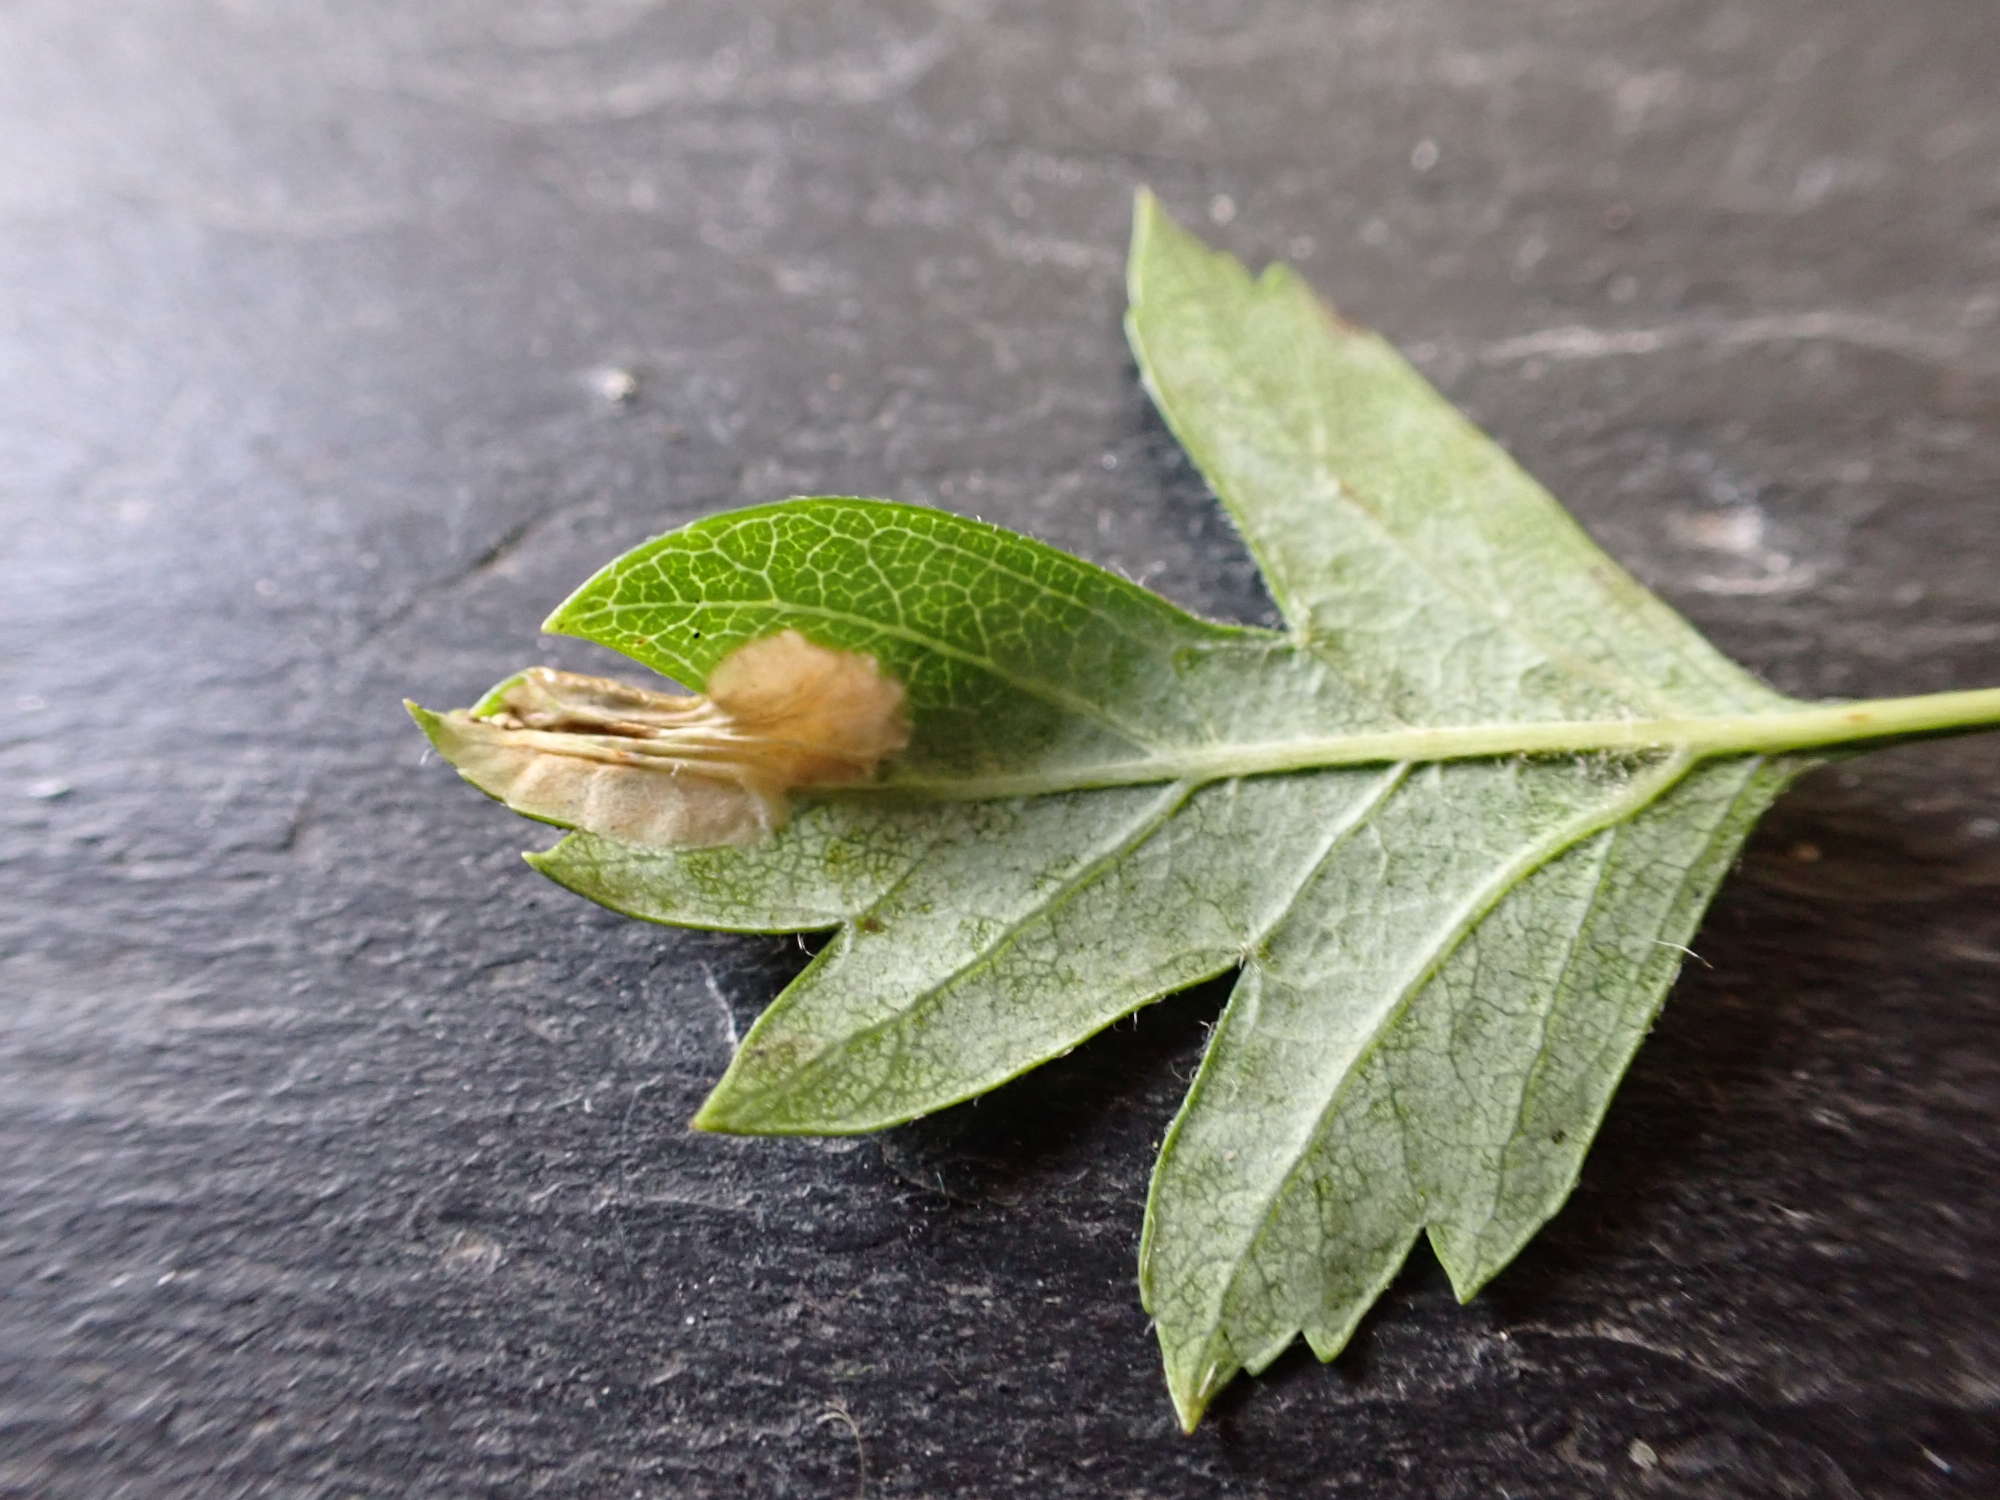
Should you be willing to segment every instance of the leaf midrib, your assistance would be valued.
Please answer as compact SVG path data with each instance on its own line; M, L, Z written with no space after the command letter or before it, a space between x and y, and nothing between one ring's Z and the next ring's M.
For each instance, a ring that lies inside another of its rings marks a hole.
M2000 687L1904 698L1813 704L1767 713L1422 726L1203 745L1091 765L954 777L894 776L875 786L843 789L839 796L898 794L945 801L978 801L1167 781L1207 781L1367 764L1583 754L1685 753L1698 758L1805 751L1895 738L1971 732L2000 720Z

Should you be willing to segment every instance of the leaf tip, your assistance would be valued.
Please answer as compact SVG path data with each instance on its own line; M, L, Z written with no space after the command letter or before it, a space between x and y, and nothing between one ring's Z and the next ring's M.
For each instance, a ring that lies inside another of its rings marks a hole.
M1460 1305L1467 1305L1509 1264L1551 1214L1544 1212L1504 1243L1497 1243L1479 1235L1466 1236L1450 1233L1445 1226L1433 1223L1425 1232L1433 1254L1445 1271L1455 1299ZM1558 1204L1570 1189L1566 1188L1555 1200Z
M738 1090L732 1088L733 1060L732 1065L709 1093L690 1120L690 1128L703 1133L740 1136L770 1134L768 1126L760 1125L753 1108L746 1108Z
M743 1132L731 1129L726 1119L720 1116L714 1105L714 1099L712 1094L698 1109L689 1122L689 1128L699 1132L717 1134L739 1134Z
M1150 186L1142 183L1133 188L1133 221L1135 238L1151 225L1154 218L1162 212L1159 199Z
M742 1042L734 1041L728 1064L690 1120L690 1128L703 1133L733 1135L756 1135L770 1133L768 1127L759 1123L754 1091L746 1091L739 1085L746 1056Z
M540 633L575 638L594 639L586 628L581 625L578 600L583 591L579 589L550 612L538 627Z
M401 701L404 709L433 746L443 750L438 737L443 731L442 716L411 699L406 698Z
M1166 1371L1170 1398L1182 1433L1192 1435L1197 1429L1214 1400L1236 1375L1236 1368L1224 1360L1209 1355L1198 1368L1177 1365L1170 1362Z
M1140 248L1157 232L1178 227L1160 198L1148 185L1140 184L1135 188L1133 199L1132 244L1133 257L1136 262Z
M1126 272L1128 303L1126 322L1129 330L1135 313L1143 300L1143 280L1148 267L1157 257L1156 241L1181 231L1158 197L1149 186L1142 184L1134 189L1132 225L1128 248Z

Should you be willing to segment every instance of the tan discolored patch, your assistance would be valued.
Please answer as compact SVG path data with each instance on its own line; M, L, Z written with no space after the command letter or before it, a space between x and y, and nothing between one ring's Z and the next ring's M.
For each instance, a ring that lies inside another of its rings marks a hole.
M869 656L819 645L793 629L741 646L715 666L705 695L671 696L617 681L537 667L505 685L481 713L417 714L436 747L475 785L526 815L644 847L685 848L755 843L785 823L794 790L863 782L910 739L902 686Z

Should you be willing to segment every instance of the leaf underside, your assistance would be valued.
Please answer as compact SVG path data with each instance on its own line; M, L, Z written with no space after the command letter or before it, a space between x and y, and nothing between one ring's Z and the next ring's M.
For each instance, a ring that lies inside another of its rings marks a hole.
M1139 1276L1179 1415L1189 1428L1235 1372L1261 1370L1301 1333L1323 1359L1333 1357L1423 1233L1464 1298L1497 1273L1565 1199L1617 1082L1660 1006L1697 921L1757 816L1811 758L1653 752L1401 760L1199 780L1174 774L1187 752L1449 726L1782 713L1797 706L1733 666L1598 550L1539 486L1455 412L1383 341L1337 322L1287 268L1254 277L1178 229L1142 194L1133 243L1128 331L1149 391L1246 538L1286 621L1281 633L1210 624L1107 572L1018 535L930 509L832 497L718 515L645 545L593 577L548 623L693 684L738 645L785 630L873 657L906 687L915 737L881 789L813 801L776 837L751 847L659 852L576 832L531 862L565 887L650 921L747 931L833 930L831 940L754 1025L696 1124L748 1134L871 1132L977 1095L1067 1050L1153 999L1235 969L1236 986L1157 1162L1146 1212ZM980 796L1023 775L1074 788L1045 796Z

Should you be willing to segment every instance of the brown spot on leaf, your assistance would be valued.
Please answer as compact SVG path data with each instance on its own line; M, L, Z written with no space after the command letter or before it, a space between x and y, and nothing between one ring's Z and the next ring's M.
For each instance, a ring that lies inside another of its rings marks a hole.
M484 716L461 710L424 721L435 745L470 781L521 813L645 847L684 848L753 843L784 824L794 790L865 781L910 738L902 686L867 655L822 646L789 629L736 649L715 666L705 695L671 695L613 680L537 667L506 685Z

